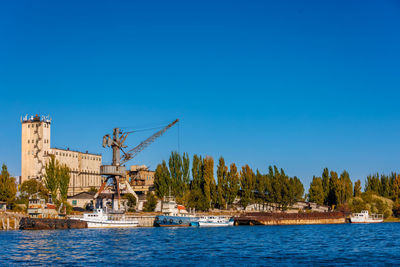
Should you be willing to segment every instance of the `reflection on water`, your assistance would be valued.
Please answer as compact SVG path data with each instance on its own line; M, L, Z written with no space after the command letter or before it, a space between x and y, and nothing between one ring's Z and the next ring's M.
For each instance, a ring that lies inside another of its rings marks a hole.
M220 265L308 265L312 264L325 265L337 264L354 265L366 264L371 265L400 265L400 224L394 223L384 224L352 225L267 226L247 227L209 228L148 228L126 229L81 229L50 231L0 231L0 243L3 251L0 255L0 265L115 265L120 264L179 265L193 264L206 266L211 264Z

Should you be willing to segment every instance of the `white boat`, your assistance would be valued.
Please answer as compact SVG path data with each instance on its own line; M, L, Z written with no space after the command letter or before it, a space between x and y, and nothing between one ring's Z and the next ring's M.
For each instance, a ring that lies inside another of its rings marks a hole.
M83 217L77 218L70 218L75 219L87 222L89 228L117 228L136 227L139 225L138 221L134 218L126 216L125 214L117 213L108 213L101 209L97 209L92 213L84 213Z
M353 223L379 223L383 222L383 215L381 214L368 214L370 213L366 210L362 210L361 213L353 213L350 217L350 222Z
M233 226L234 222L233 218L231 218L220 216L205 216L200 218L198 222L198 226L203 227L210 227L229 226Z

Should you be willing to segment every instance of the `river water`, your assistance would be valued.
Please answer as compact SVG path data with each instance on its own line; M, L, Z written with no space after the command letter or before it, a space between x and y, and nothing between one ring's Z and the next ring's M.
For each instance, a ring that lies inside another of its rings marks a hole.
M80 265L84 266L103 265L152 265L173 266L194 265L198 266L223 265L227 266L236 265L269 265L300 266L319 265L323 266L336 265L400 265L400 223L385 223L381 224L304 225L292 226L245 226L218 228L147 228L125 229L86 229L39 231L0 231L0 265Z

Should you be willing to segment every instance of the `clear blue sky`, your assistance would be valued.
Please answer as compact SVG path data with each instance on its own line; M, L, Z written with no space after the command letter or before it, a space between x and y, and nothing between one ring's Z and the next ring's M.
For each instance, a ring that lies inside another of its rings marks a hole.
M122 1L7 1L0 5L0 141L0 162L6 163L13 175L20 175L20 116L26 114L48 114L52 116L52 146L102 153L106 162L110 160L109 152L101 147L102 136L117 126L127 129L137 129L157 125L179 118L181 122L139 155L131 164L147 164L153 168L173 150L217 157L224 156L228 164L234 162L241 166L247 163L253 168L266 172L268 165L276 164L292 176L297 175L307 188L313 175L320 175L324 166L337 171L348 170L353 181L365 178L369 173L400 171L400 3L395 1ZM143 132L129 137L128 144L134 146L152 132Z

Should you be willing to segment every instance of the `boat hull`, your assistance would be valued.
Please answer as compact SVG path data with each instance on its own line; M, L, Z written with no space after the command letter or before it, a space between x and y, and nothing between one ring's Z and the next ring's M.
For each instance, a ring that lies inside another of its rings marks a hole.
M138 223L126 223L122 222L118 223L114 222L111 223L107 222L87 222L88 228L127 228L138 227Z
M384 221L382 220L355 220L357 219L350 218L350 222L353 223L360 223L358 224L363 223L381 223Z
M161 227L186 227L190 226L192 222L196 222L200 219L198 217L186 216L176 216L162 215L158 215L157 217L156 215L155 225Z
M225 223L215 223L205 222L201 222L197 223L200 224L197 226L202 227L220 227L233 226L234 224L233 220Z

